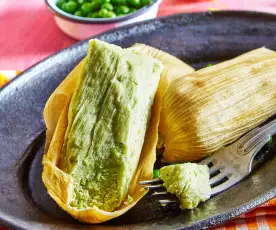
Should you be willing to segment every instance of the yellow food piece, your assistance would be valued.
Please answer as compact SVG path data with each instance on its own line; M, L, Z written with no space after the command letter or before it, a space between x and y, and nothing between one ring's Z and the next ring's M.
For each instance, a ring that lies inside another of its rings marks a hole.
M173 81L166 92L164 98L159 130L164 137L165 149L163 156L164 162L182 162L198 160L207 155L234 141L242 135L260 124L276 113L276 52L264 48L260 48L233 59L192 73Z
M8 81L7 77L3 74L0 73L0 88L4 86L4 85L8 83Z
M4 86L5 85L19 74L22 72L18 70L0 70L0 88Z

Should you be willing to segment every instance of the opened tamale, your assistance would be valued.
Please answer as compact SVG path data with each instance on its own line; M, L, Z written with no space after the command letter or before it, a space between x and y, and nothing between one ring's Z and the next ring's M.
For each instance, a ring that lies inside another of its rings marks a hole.
M128 59L117 57L117 62L109 63L114 59L111 55L120 56L121 49L112 47L106 44L100 43L104 46L108 46L111 50L106 52L98 47L92 46L87 57L71 72L52 94L46 104L44 111L45 122L47 127L45 153L43 160L43 172L42 179L51 197L66 211L80 221L88 223L100 223L122 215L136 204L147 192L137 181L151 179L155 160L155 152L158 136L158 128L163 94L168 85L167 76L171 76L168 66L163 62L167 70L162 72L155 96L154 87L141 95L152 105L149 112L149 106L143 106L142 114L135 118L133 122L141 122L142 117L147 117L140 128L147 126L140 152L136 148L134 157L140 161L129 162L119 170L123 176L118 178L119 183L123 184L123 190L112 189L113 180L109 184L103 180L107 189L102 193L110 191L113 195L118 197L118 201L106 203L100 203L94 188L91 198L82 196L76 197L75 185L90 186L90 180L83 180L94 172L98 172L90 161L85 161L85 154L78 154L78 150L84 146L83 142L90 138L86 145L90 145L93 139L90 133L85 130L95 118L90 113L97 114L93 104L116 103L119 107L122 100L131 99L131 93L136 86L145 91L146 87L140 84L143 77L146 82L152 82L150 71L152 70L157 76L160 71L160 63L148 55L148 51L140 52L134 46L121 52L129 54ZM106 100L94 100L83 119L74 119L84 110L78 110L83 104L85 97L89 97L89 102L95 96L103 95L105 83L94 86L91 77L104 77L100 80L107 80L109 84L113 83L117 86L124 81L129 80L127 87L133 88L127 91L123 86L121 90L128 92L127 97L120 100L113 100L111 96ZM109 167L110 171L116 172L116 167L121 164L116 159L118 152L115 144L109 152L113 162L99 160L97 167L104 164ZM102 129L96 128L107 132L103 135L110 135L111 142L115 138L112 134L112 130L108 130L109 125L108 118L112 111L107 114L101 110L98 114L106 115L101 119L106 121ZM83 92L83 96L77 95L83 80L87 81L87 87L92 87L96 92ZM100 147L93 153L91 148L87 148L87 154L96 154L103 159L108 150ZM120 65L119 58L123 63L129 60L129 64L123 66L128 67L112 72L112 64ZM79 131L80 138L77 142L78 132L71 136L72 127L79 123L82 127ZM130 104L125 110L127 111L143 100L139 97L135 103ZM129 129L128 122L128 115L123 120L122 128ZM136 141L140 133L131 136L135 143L130 145L131 149L135 147ZM92 72L101 67L105 70L104 74L96 74ZM96 62L100 56L106 63L111 65L102 65ZM133 66L133 62L138 60L134 58L138 54L139 65ZM97 180L101 180L101 173L92 176ZM126 139L121 135L127 132L118 132L121 141ZM96 138L103 138L102 132L97 132ZM77 178L77 173L85 167L85 171ZM119 142L118 147L124 149L124 143ZM90 59L89 55L96 54L97 57ZM122 116L127 115L124 111L120 110ZM132 73L132 68L138 68L136 72ZM130 173L123 175L126 168ZM121 77L115 74L122 72ZM136 77L140 77L136 81L132 81ZM137 132L145 132L141 128ZM114 180L114 174L109 178ZM108 170L102 168L103 173ZM137 110L133 116L138 115ZM92 44L96 42L101 42L93 40ZM148 45L146 49L152 49ZM155 78L154 82L159 81ZM114 125L119 124L120 120ZM90 74L89 78L86 73Z
M175 80L171 83L164 97L159 130L163 137L165 145L165 151L163 155L164 162L182 162L198 160L207 155L234 141L242 135L260 124L276 113L276 52L264 48L260 48L247 53L231 60L209 67L199 70Z
M137 183L137 179L147 179L151 177L155 158L154 153L157 140L157 127L159 119L160 103L153 105L155 95L158 85L162 68L161 62L148 56L134 53L116 46L97 40L92 40L86 57L80 66L81 70L76 82L70 76L49 99L44 112L48 132L52 131L52 122L56 127L54 133L48 136L52 138L43 160L44 169L43 174L43 181L49 193L62 208L81 221L93 223L102 222L122 214L134 205L145 193ZM64 107L56 111L60 116L56 122L55 109L51 111L51 106L62 106L56 100L62 97ZM147 165L147 169L142 172L140 168ZM151 117L157 119L152 121Z

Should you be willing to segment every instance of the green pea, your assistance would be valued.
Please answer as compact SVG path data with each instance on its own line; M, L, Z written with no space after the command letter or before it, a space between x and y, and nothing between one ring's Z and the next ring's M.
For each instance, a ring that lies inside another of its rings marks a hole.
M110 11L106 13L105 17L110 18L115 18L116 16L115 12L111 11Z
M98 13L96 12L92 12L88 13L87 17L91 18L95 18L99 17Z
M104 3L101 8L104 9L106 9L110 11L113 11L114 9L113 5L109 3Z
M128 0L128 5L134 7L135 8L139 8L141 5L140 0Z
M88 12L88 17L91 18L99 18L100 16L99 17L99 12L90 12L89 14Z
M81 5L81 9L82 11L87 13L91 12L93 8L93 4L91 3L87 3L89 2L85 3Z
M60 8L61 8L63 3L66 3L66 0L60 0L55 4Z
M101 0L101 3L104 4L106 3L110 3L111 0Z
M129 13L133 13L137 11L136 10L135 8L129 8Z
M80 0L76 1L80 4L82 4L87 1L85 0Z
M141 0L141 4L144 6L149 5L151 2L151 0Z
M66 4L68 3L64 2L64 4L63 2L60 8L61 9L64 11L66 11Z
M114 5L119 5L117 6L122 5L126 5L127 4L127 0L111 0L111 3Z
M155 178L159 178L160 174L160 171L158 169L154 169L153 172L153 180Z
M93 12L92 15L93 18L99 18L99 13L97 12Z
M83 15L82 11L80 10L77 11L73 14L76 16L82 17Z
M106 9L102 9L98 12L99 16L99 17L104 18L105 18L105 16L108 12L108 10Z
M83 12L82 10L82 13L83 17L87 17L88 15L88 13L87 12Z
M77 3L73 1L68 1L70 2L65 3L64 10L68 13L74 13L76 11L77 7Z
M270 138L267 144L269 146L271 146L273 143L273 139L270 135Z
M126 15L124 14L117 14L116 13L117 17L124 16Z
M94 1L90 4L92 4L92 11L97 11L101 9L101 2L99 1Z
M129 7L125 6L120 6L118 7L116 12L119 14L128 14L129 12Z

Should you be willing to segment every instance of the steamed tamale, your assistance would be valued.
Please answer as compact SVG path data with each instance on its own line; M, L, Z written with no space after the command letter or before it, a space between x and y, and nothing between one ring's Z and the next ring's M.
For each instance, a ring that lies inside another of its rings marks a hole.
M181 162L198 160L207 155L230 143L242 135L260 124L276 113L276 52L264 48L260 48L233 59L192 73L173 81L170 85L164 97L163 106L161 113L160 130L165 142L165 151L163 155L163 160L167 162Z
M78 220L89 223L99 223L121 215L135 205L146 193L138 183L139 180L151 179L155 158L155 149L157 142L157 134L161 102L159 98L159 88L163 88L159 83L162 66L161 62L148 56L134 53L128 50L96 40L91 40L88 55L52 94L46 105L44 113L47 128L46 153L43 159L43 181L49 193L58 204Z
M140 53L148 55L161 61L164 66L164 70L163 70L161 79L163 87L162 88L163 92L159 92L162 97L165 93L165 92L171 83L172 82L177 79L187 74L189 74L195 71L192 67L187 64L176 57L163 51L153 47L143 44L137 43L128 49L136 53ZM157 149L163 149L164 143L164 139L163 141L162 135L159 135L157 147ZM164 98L160 98L161 102Z
M161 61L164 66L166 70L165 70L164 74L166 74L165 78L167 82L167 87L174 80L178 79L184 75L194 72L196 70L190 66L176 57L163 51L153 47L143 44L137 43L130 47L129 49L136 53L140 53L148 55Z
M95 40L91 42L86 64L70 104L68 112L68 125L60 161L60 168L74 178L74 201L70 204L80 209L94 206L107 211L111 211L120 206L126 195L131 181L139 160L152 104L162 70L161 63L149 57L135 54L115 46Z

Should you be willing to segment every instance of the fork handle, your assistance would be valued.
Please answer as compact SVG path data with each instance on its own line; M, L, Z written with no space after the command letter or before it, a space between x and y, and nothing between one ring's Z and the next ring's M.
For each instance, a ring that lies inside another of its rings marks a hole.
M261 127L258 127L251 131L242 138L240 143L241 143L239 147L239 152L241 155L245 155L247 154L256 148L256 145L261 145L259 144L263 143L263 145L269 141L269 137L270 137L276 133L276 119Z

